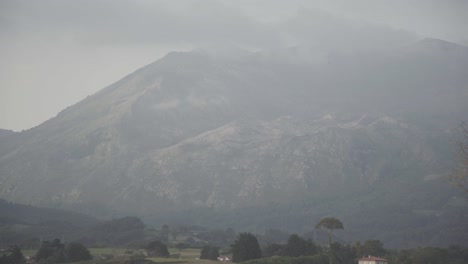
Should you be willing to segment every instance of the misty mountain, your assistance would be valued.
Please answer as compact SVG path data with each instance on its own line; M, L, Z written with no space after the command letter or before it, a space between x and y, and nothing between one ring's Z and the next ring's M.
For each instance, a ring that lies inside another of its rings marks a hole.
M71 209L102 217L118 214L140 216L155 223L186 223L252 229L274 227L304 232L311 230L315 222L327 214L340 217L346 225L345 237L349 239L384 239L392 246L431 244L463 243L462 235L468 226L452 224L466 222L468 207L445 179L452 165L450 154L456 125L466 117L468 96L468 47L435 39L425 39L408 46L383 52L359 53L328 53L319 60L297 60L294 49L284 50L281 58L261 52L238 52L226 56L203 51L173 52L61 112L55 117L32 129L9 136L8 140L0 140L0 197L14 202ZM401 236L404 232L414 234L411 238Z

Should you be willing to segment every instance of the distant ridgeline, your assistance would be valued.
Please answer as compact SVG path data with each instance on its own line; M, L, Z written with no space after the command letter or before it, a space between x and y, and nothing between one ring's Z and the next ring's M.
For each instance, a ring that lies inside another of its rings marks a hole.
M32 248L36 249L40 246L42 241L51 241L57 238L62 239L62 241L78 241L91 246L128 246L134 243L143 243L146 234L150 234L155 240L159 237L150 231L145 234L145 226L141 220L135 217L124 217L106 221L99 221L93 217L78 213L58 209L42 208L32 206L16 204L0 199L0 247L6 247L12 245L17 245L24 249Z
M13 203L0 199L0 246L6 246L15 244L20 245L24 248L37 248L40 244L40 240L51 240L55 238L64 238L70 240L78 239L90 228L98 223L98 219L78 213L56 209L43 208Z

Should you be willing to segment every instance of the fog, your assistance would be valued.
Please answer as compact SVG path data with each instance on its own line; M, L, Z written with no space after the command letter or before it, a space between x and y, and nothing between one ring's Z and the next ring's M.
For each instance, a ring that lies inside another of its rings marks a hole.
M162 57L169 51L176 50L241 48L251 50L274 50L299 45L320 52L332 51L357 52L364 50L377 51L394 48L424 37L432 37L468 45L468 2L461 0L438 1L434 0L420 0L408 1L398 0L376 1L368 0L348 1L342 0L286 1L213 1L57 1L0 1L0 128L18 130L28 129L56 115L59 111L125 76L135 70Z

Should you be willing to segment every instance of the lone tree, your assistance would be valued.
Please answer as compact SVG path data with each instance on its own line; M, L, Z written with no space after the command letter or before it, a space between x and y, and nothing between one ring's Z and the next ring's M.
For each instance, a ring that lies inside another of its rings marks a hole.
M231 247L233 255L232 256L232 262L241 262L253 259L261 258L261 250L257 238L253 234L249 233L240 233L234 243Z
M65 245L58 239L54 239L52 242L46 241L43 242L41 246L38 250L36 254L36 260L40 263L61 263L66 261L64 251Z
M92 256L89 251L83 244L74 242L75 243L70 243L65 247L65 251L64 251L67 262L76 262L90 260L92 259Z
M330 260L330 264L334 263L333 262L333 258L332 237L332 232L337 229L344 229L343 223L339 220L336 218L330 217L326 217L328 218L324 218L314 227L317 229L326 229L328 233L328 238L329 242L328 247L329 245L330 254L329 258Z
M148 244L145 249L146 249L148 256L153 257L169 257L170 255L168 249L166 245L159 241L153 241Z
M453 172L450 176L450 182L455 185L459 187L466 192L468 192L468 124L464 123L460 125L460 129L462 134L461 139L457 141L457 148L455 154L456 161L457 163L455 168Z

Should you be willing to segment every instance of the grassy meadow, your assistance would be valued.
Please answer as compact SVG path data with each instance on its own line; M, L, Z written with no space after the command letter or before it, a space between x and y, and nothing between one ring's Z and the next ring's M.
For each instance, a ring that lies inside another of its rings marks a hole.
M180 258L146 258L154 263L169 264L207 264L220 263L215 261L197 259L200 255L200 248L190 248L184 249L180 251L174 247L169 249L170 254L175 254L180 253ZM128 251L132 251L136 254L142 250L126 248L120 248L105 247L101 248L89 248L90 253L95 257L102 255L112 255L113 259L101 260L96 259L91 261L80 263L97 264L111 264L124 262L129 259L129 256L125 254ZM23 249L22 251L24 256L34 256L38 250L33 249Z

